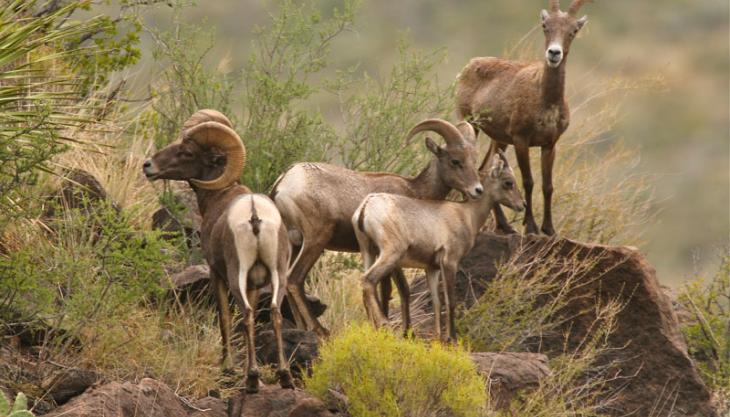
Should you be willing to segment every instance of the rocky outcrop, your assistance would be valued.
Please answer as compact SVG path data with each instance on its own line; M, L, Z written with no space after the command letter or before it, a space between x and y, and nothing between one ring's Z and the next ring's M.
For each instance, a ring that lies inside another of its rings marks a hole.
M491 399L492 406L501 409L506 409L518 392L522 390L537 387L541 379L552 374L547 363L549 359L545 355L533 353L472 353L471 358L476 363L478 372L485 377L488 382L487 389Z
M153 379L144 378L138 384L114 382L92 388L64 405L45 415L49 417L223 417L229 416L244 417L337 417L321 401L300 390L288 390L273 386L263 386L258 394L242 394L231 399L230 402L210 397L192 401L177 396L173 390L166 385Z
M55 404L60 405L64 404L74 397L79 395L98 381L102 380L101 376L92 371L78 368L67 368L57 370L52 373L42 381L41 386L46 396L50 398Z
M297 329L282 329L283 348L285 357L289 360L294 377L300 378L304 373L310 369L313 362L318 356L319 352L319 347L317 335L313 332ZM275 337L272 329L259 333L256 338L257 345L257 357L261 363L268 364L277 364L277 347Z
M81 395L76 397L64 405L45 415L51 417L96 417L100 416L111 417L226 417L224 401L210 398L197 402L189 402L176 395L173 390L164 384L152 379L146 378L141 380L139 384L114 382L90 389Z
M331 410L321 401L300 390L283 389L273 386L262 387L257 394L244 394L230 399L229 416L234 417L337 417L341 415Z
M565 239L559 240L537 236L501 236L487 233L479 236L474 248L462 262L458 280L457 293L459 302L469 306L476 302L496 273L496 263L517 255L520 262L534 261L538 256L593 258L596 262L585 276L591 279L575 288L571 303L564 313L573 319L566 321L562 330L570 334L567 347L574 348L585 338L595 318L595 303L611 300L619 300L624 306L618 317L617 327L610 337L611 357L603 359L619 364L620 377L613 382L618 394L610 413L616 415L628 414L660 416L715 417L716 413L710 404L710 394L688 354L671 302L661 289L654 269L638 251L632 248L582 244ZM550 355L562 352L565 346L563 337L541 339L540 352Z

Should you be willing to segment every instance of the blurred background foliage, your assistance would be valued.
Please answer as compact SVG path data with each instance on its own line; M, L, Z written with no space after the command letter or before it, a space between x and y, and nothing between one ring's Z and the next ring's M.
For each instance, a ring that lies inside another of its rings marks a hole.
M636 157L630 172L623 169L597 173L614 177L644 175L654 188L650 220L638 226L626 218L627 224L644 229L641 240L615 243L639 244L655 265L664 284L679 284L694 272L712 265L718 248L727 245L730 229L729 143L730 133L728 39L728 4L725 0L653 2L617 0L591 2L581 11L589 16L589 24L574 43L569 60L567 90L575 111L586 111L585 123L590 123L590 114L599 112L594 96L598 83L602 94L614 93L611 100L623 102L610 129L592 139L596 153L622 141ZM368 92L380 89L386 97L390 69L402 58L404 38L415 48L440 57L424 57L437 86L416 86L438 94L448 87L471 56L506 55L534 58L541 56L542 35L535 32L543 2L487 1L467 0L444 2L435 0L361 1L356 20L326 45L327 51L318 57L306 57L289 50L277 58L286 62L287 71L304 71L312 90L289 89L295 108L308 108L306 124L295 115L278 115L276 109L266 109L269 121L247 115L262 109L251 108L250 96L228 98L231 111L249 123L238 127L249 146L266 151L266 137L276 119L276 129L310 129L286 131L292 138L324 127L316 121L320 116L341 130L341 137L360 139L369 126L361 124L362 109L372 108L373 99L347 100L336 83L347 72L368 75L361 87ZM278 2L255 0L219 0L186 7L180 12L163 5L143 12L144 24L164 31L181 22L209 28L210 38L203 63L210 75L231 81L259 76L263 63L254 52L266 42L252 29L266 24ZM161 62L153 53L154 37L142 36L142 54L134 82L139 96L145 96L147 81L156 80ZM250 166L245 180L258 189L277 175L265 166ZM361 157L341 152L341 160L365 170ZM445 103L424 113L452 115L450 96ZM325 15L343 2L332 0L315 1ZM399 140L405 127L394 118L391 140ZM323 149L306 149L310 160L318 159ZM407 170L386 161L381 161L384 168ZM558 150L558 167L565 152L566 144ZM288 158L272 151L270 158ZM575 124L565 135L575 134ZM196 41L209 39L200 34ZM312 23L313 31L323 29ZM209 76L201 82L212 82Z

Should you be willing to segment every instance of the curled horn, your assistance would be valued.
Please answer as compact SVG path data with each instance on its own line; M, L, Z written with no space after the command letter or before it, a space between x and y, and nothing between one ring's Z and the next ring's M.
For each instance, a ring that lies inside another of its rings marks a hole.
M568 14L575 17L582 6L586 3L592 1L590 0L574 0L570 6L568 10Z
M464 144L464 138L460 130L458 129L451 123L442 119L426 119L411 129L407 136L406 141L410 141L411 138L417 134L424 131L433 131L443 137L447 144L452 146Z
M472 145L476 145L476 132L473 125L466 121L460 121L456 126L461 133L464 139L468 140Z
M192 140L204 147L215 147L221 149L226 157L226 165L224 171L218 178L208 181L192 179L191 182L198 187L205 189L219 189L227 187L238 180L245 166L246 158L246 152L242 141L235 131L228 126L218 121L206 121L195 125L184 132L184 137Z
M550 0L549 3L549 11L552 12L558 12L560 9L559 0Z
M225 125L230 128L232 128L232 125L230 121L225 115L220 112L216 110L210 109L203 109L197 111L184 122L183 127L183 132L201 123L209 121L215 121Z

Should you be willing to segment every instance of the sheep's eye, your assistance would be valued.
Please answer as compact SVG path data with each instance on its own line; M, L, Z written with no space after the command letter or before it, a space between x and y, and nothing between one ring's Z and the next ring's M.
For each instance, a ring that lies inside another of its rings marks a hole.
M462 164L461 163L459 160L451 160L451 165L455 167L461 167Z
M193 154L191 152L187 151L179 151L177 155L182 158L192 158L193 156Z
M503 186L504 188L509 190L514 188L514 182L510 180L508 180L503 182Z

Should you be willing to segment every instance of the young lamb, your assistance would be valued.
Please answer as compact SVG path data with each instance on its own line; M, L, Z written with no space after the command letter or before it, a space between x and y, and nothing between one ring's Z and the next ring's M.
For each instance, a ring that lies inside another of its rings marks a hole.
M206 260L210 267L210 280L216 297L222 342L222 364L225 369L232 365L230 337L231 319L227 292L231 292L245 316L248 357L246 388L248 392L257 392L259 372L256 363L254 336L254 315L258 290L271 283L272 288L271 314L275 336L278 344L279 376L280 385L285 388L293 388L288 362L284 356L281 331L282 318L280 308L287 282L287 272L290 250L286 228L274 203L265 195L251 193L247 187L237 184L245 163L245 148L239 136L232 130L230 122L224 115L214 110L199 110L185 123L180 140L165 147L144 163L143 170L150 181L161 179L187 181L195 192L202 217L201 244Z
M325 249L352 252L358 252L357 242L350 220L357 207L368 194L375 192L385 192L420 199L444 199L452 188L476 199L484 192L478 178L477 161L473 128L465 122L455 126L445 120L429 119L418 124L408 133L407 141L421 131L433 131L445 138L446 146L439 146L427 137L426 146L434 156L428 165L413 179L389 173L359 172L323 163L298 163L289 168L275 183L271 196L279 209L295 246L299 246L299 252L290 269L288 293L298 326L316 331L320 336L326 336L328 332L310 312L304 298L304 282L307 274ZM400 294L404 329L408 328L410 321L408 286L400 269L393 269L394 278ZM389 285L383 292L383 314L387 314L387 306L390 290Z
M498 150L504 150L509 144L514 145L518 162L522 175L527 205L524 221L526 233L539 233L532 211L532 192L534 184L530 166L529 147L541 147L541 164L544 202L544 216L541 230L548 235L555 234L551 212L551 204L553 191L552 174L556 143L569 124L570 113L564 93L566 63L572 41L587 21L587 17L577 18L577 12L586 0L574 0L566 13L559 10L559 0L550 0L548 10L542 10L541 16L546 48L544 61L529 63L517 62L491 57L474 58L464 68L458 77L456 99L458 120L467 119L493 139L485 162ZM515 233L498 205L494 209L498 229L506 233Z
M454 315L454 301L455 277L459 262L472 248L479 230L488 218L491 207L497 202L518 211L524 210L524 202L515 184L514 174L501 151L492 157L491 163L482 180L485 193L481 199L463 202L417 200L406 196L381 193L369 194L352 216L352 222L366 268L362 281L365 307L370 318L377 327L387 324L387 318L380 312L375 295L375 286L395 268L402 267L425 269L432 299L435 321L435 334L439 340L443 340L441 329L441 303L439 293L439 275L443 278L445 285L446 333L449 340L455 340Z

